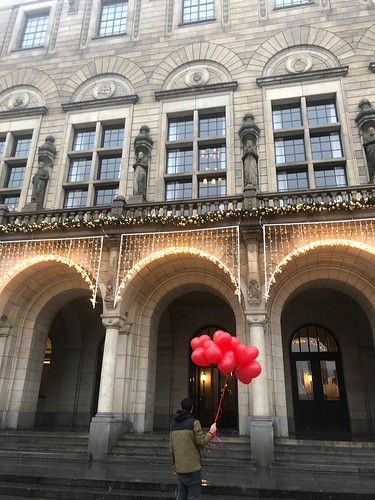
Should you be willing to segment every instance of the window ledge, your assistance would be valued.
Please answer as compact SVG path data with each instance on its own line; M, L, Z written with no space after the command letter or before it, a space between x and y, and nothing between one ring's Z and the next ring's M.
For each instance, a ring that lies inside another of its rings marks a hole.
M130 95L126 96L122 96L104 99L97 99L85 101L76 102L68 103L63 103L61 106L65 112L78 110L82 110L91 108L103 107L109 107L114 105L123 104L134 104L138 102L138 95Z
M216 22L216 18L209 18L211 19L198 20L196 21L182 22L178 24L178 27L185 27L194 26L207 23L211 23Z
M46 115L48 110L48 108L44 106L37 106L39 107L34 107L17 109L13 109L4 111L0 111L0 117L6 117L33 116Z
M319 70L315 70L302 73L278 75L265 77L256 78L256 82L259 87L265 87L282 84L289 82L305 80L312 80L330 78L334 78L343 77L347 75L349 66L343 66L339 67Z
M196 86L184 88L168 90L155 91L155 96L156 100L160 101L166 99L174 99L183 96L187 96L193 94L216 93L224 91L232 91L236 90L238 86L238 82L234 81L232 82L227 82L215 84L210 84L202 86Z

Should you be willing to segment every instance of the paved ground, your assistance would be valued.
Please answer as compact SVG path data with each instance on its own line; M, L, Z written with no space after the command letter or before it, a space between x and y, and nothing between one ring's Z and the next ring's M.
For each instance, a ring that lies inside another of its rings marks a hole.
M226 498L225 493L229 488L248 491L248 498L270 498L299 499L303 500L320 498L331 499L344 499L353 500L359 498L375 500L375 475L370 475L310 473L258 470L257 472L227 469L213 470L209 468L203 468L203 492L208 485L212 491L207 497L211 498L213 486L215 497ZM70 478L85 481L89 480L116 481L138 483L137 489L142 490L142 483L159 483L169 485L174 483L175 479L169 467L145 464L141 466L106 462L76 463L70 463L62 461L8 460L0 459L0 479L8 474L22 476L37 476L47 478ZM16 500L14 496L0 496L0 498ZM69 499L69 493L65 498Z

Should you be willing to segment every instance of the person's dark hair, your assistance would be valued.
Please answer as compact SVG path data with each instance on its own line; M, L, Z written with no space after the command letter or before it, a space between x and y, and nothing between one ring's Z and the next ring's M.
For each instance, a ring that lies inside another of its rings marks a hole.
M193 406L193 402L190 398L186 398L181 401L181 406L182 410L189 412L190 412Z

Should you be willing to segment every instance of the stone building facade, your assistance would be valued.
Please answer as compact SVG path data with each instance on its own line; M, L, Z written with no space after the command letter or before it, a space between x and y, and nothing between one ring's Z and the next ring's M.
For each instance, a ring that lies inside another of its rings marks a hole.
M95 459L110 451L122 433L167 429L180 400L189 393L195 400L197 414L205 426L213 419L224 380L215 367L199 368L190 363L190 339L220 328L259 348L262 374L248 386L231 378L218 428L250 437L253 457L263 466L272 460L274 436L373 436L375 420L374 282L375 238L374 228L375 102L375 30L373 1L365 0L355 4L346 0L205 0L39 0L2 0L0 8L0 267L0 428L89 428L89 447Z

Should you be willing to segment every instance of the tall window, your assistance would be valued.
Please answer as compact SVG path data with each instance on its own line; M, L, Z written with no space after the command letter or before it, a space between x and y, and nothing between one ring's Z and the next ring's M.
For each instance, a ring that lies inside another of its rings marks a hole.
M110 205L118 193L120 175L121 171L122 151L124 136L124 123L108 124L100 122L94 125L75 129L73 135L72 145L69 155L69 165L67 177L64 186L64 208L72 208L92 206Z
M26 169L28 161L32 138L32 134L10 133L0 138L0 162L2 165L2 169L0 195L0 203L6 205L10 211L16 211L19 207L20 197L24 182Z
M214 18L214 0L183 0L183 8L182 23L189 23L209 20Z
M20 48L24 49L36 47L40 47L44 45L48 24L49 14L48 12L39 13L27 16L24 27L20 42Z
M280 8L294 6L305 4L313 3L312 1L308 0L275 0L275 8Z
M225 137L226 123L224 111L209 112L197 110L185 116L177 117L169 116L168 123L165 180L165 200L178 200L196 198L218 198L226 195L226 141Z
M340 127L335 100L330 98L318 100L303 96L298 102L284 104L280 103L273 103L272 110L274 149L278 191L293 191L320 188L332 188L346 186L345 159L340 134Z
M128 10L128 0L103 0L102 2L101 13L99 22L98 37L108 36L126 33Z

